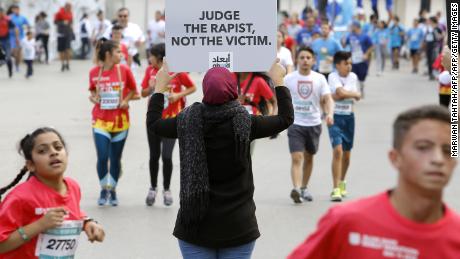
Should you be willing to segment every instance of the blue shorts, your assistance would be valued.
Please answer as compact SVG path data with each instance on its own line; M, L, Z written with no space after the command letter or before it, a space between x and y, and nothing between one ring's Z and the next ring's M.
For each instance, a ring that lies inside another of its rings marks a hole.
M344 151L349 151L352 149L354 141L355 121L354 114L348 115L340 115L334 114L334 124L328 128L329 135L331 143L333 148L341 144Z
M362 82L365 81L366 77L367 77L369 64L366 62L362 62L360 63L352 64L352 72L356 74L358 78L358 80Z

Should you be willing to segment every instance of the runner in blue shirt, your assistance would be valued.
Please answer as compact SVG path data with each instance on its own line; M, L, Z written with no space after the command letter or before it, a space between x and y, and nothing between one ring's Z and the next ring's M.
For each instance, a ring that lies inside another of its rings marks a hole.
M19 33L16 27L9 17L6 14L5 10L0 6L0 48L2 51L2 57L0 57L0 66L6 63L7 65L9 78L11 78L13 74L11 54L11 44L10 46L11 39L9 38L13 38L15 42L18 41L18 37ZM10 31L15 31L12 37Z
M351 31L352 30L351 34L347 36L343 42L344 47L349 46L352 53L352 70L357 76L359 80L362 96L364 99L364 82L366 77L368 73L369 61L371 53L373 50L373 45L372 41L370 37L362 33L360 23L356 21L352 23Z
M390 38L390 42L392 53L393 69L399 69L399 60L400 50L404 43L404 37L405 31L402 25L399 24L399 18L398 16L394 16L393 20L393 24L389 27Z
M312 49L314 50L317 62L316 65L316 70L322 74L327 78L329 73L333 72L333 58L334 54L343 49L340 45L336 40L329 36L330 32L330 26L327 21L324 21L321 26L321 37L314 40L312 44Z
M380 22L379 20L377 27L374 32L372 36L372 39L375 47L376 65L377 74L375 75L379 76L382 75L385 66L385 62L387 55L387 51L389 35L387 27L385 21L381 20Z
M10 8L11 13L9 17L19 31L19 43L25 36L25 29L29 30L30 29L30 25L26 17L20 14L20 9L18 5L12 5ZM10 42L12 51L12 55L15 59L15 63L16 71L17 73L19 70L19 64L21 63L22 59L22 54L21 45L17 44L16 40L14 36L15 35L15 31L14 30L10 30L10 35L13 37L10 37Z
M407 38L409 45L412 62L413 68L412 73L418 73L418 66L420 58L420 51L424 36L423 29L419 28L419 24L418 19L414 19L412 28L408 30L407 34Z
M306 19L305 24L305 28L302 28L298 33L296 37L296 41L298 46L302 46L301 45L310 47L313 40L317 38L320 34L320 32L319 28L315 25L315 21L313 17L311 16Z

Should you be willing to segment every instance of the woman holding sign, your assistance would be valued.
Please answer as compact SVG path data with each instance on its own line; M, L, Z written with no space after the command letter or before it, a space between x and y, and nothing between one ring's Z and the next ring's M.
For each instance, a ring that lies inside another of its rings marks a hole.
M289 90L283 86L283 78L286 72L282 66L275 63L270 70L269 74L275 85L279 109L278 115L272 116L251 115L238 100L237 82L230 71L222 67L211 68L206 74L203 80L203 102L194 104L186 108L175 118L162 119L165 92L169 91L169 85L174 76L168 73L168 68L166 64L158 71L153 95L150 100L147 115L147 126L149 135L155 134L163 137L179 139L181 188L180 193L180 206L173 235L178 238L183 258L236 258L243 259L250 258L256 241L260 235L255 214L255 204L253 198L254 188L251 157L249 152L251 140L267 137L285 130L294 120L292 101Z
M97 168L101 189L100 197L97 204L101 206L108 202L113 206L117 206L118 202L116 194L116 189L121 167L121 158L125 142L128 135L128 130L130 125L128 112L129 102L137 92L135 80L133 75L129 68L125 65L119 64L121 59L121 53L118 42L110 41L106 41L101 44L97 54L97 58L101 65L93 68L90 72L90 84L89 89L91 93L90 100L94 105L92 113L92 121L93 133L97 154ZM110 169L108 165L110 160Z
M163 168L163 201L166 206L169 206L173 203L172 194L170 190L170 185L173 167L172 160L172 155L176 140L172 138L161 137L154 134L148 134L148 138L150 153L149 170L150 168L150 180L151 184L146 199L147 206L152 206L155 201L157 193L157 182L159 167L159 161L160 155L162 156ZM175 78L171 81L169 90L165 95L165 102L164 109L162 113L162 118L173 118L177 116L185 106L185 96L195 92L196 88L188 74L184 73L178 73ZM158 71L162 66L165 55L165 43L154 44L150 49L150 55L149 60L151 64L146 70L142 85L142 97L150 96L154 92L155 82L155 77Z

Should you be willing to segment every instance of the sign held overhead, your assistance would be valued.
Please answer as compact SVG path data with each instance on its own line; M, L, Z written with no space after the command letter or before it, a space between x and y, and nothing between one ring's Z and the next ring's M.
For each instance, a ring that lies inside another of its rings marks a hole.
M235 0L231 1L199 0L190 1L184 0L167 0L166 5L166 55L171 71L178 72L203 72L212 67L225 67L235 72L267 71L276 57L276 41L277 19L276 0Z

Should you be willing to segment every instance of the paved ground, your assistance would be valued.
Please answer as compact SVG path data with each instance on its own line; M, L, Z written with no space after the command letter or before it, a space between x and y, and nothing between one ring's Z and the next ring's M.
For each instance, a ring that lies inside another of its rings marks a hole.
M95 206L99 190L95 166L96 162L95 150L91 135L90 117L91 105L87 98L88 72L91 65L88 61L77 61L72 63L71 72L61 73L59 64L37 65L34 77L26 80L21 72L12 79L6 79L6 67L0 67L0 185L5 186L18 173L23 164L23 159L14 151L18 141L29 131L39 126L52 125L62 132L67 141L70 154L67 175L77 179L81 186L83 196L81 205L87 213L97 219L105 226L107 237L103 244L91 244L82 236L77 258L118 258L122 259L161 258L181 258L176 239L171 235L178 209L179 169L178 148L174 152L174 169L172 182L175 204L169 208L162 206L162 196L154 207L145 206L144 201L148 186L148 147L145 129L146 100L142 100L132 104L131 110L132 126L123 157L124 174L118 187L120 206L116 208ZM257 242L253 258L283 258L314 229L319 217L333 204L327 200L331 189L331 174L330 170L331 152L327 131L324 126L319 152L316 158L310 188L315 198L315 202L294 206L289 198L290 187L290 159L285 131L275 140L261 140L257 142L253 162L256 189L255 196L259 226L262 236ZM391 123L398 112L414 105L437 102L437 91L436 84L419 75L410 74L407 62L403 64L400 72L389 71L382 77L375 77L373 70L367 82L367 97L357 105L355 146L348 178L350 194L349 200L382 191L395 184L396 173L388 162L387 154L391 141ZM457 171L446 191L445 199L455 210L460 211L460 177ZM201 87L188 101L201 100ZM192 74L194 81L200 86L202 75Z

